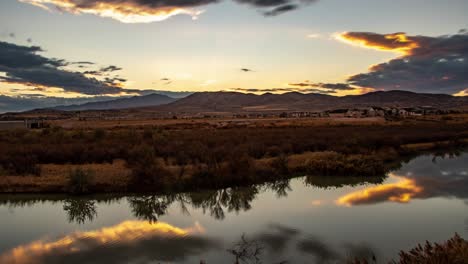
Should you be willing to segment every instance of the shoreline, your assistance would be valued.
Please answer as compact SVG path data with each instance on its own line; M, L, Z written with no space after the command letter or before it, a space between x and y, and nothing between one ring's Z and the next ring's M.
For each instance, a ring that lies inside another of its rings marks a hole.
M253 127L240 127L216 128L203 126L170 128L155 126L83 129L54 127L34 130L20 130L0 131L0 193L62 193L77 194L100 193L162 193L224 188L232 186L243 186L305 175L360 177L384 176L390 171L397 168L405 161L412 157L429 152L443 153L452 149L459 150L468 145L468 122L452 121L432 123L414 120L402 123L387 122L383 124L335 124L311 123L307 119L305 123L276 127L264 127L262 123L253 123Z
M447 141L429 142L405 145L400 148L406 152L372 159L380 163L376 171L383 169L382 174L359 174L359 170L342 174L326 174L322 171L314 174L308 174L307 171L318 171L325 160L335 168L337 164L336 157L348 159L356 155L347 156L332 152L307 153L297 154L285 157L286 167L277 169L274 163L279 161L272 158L255 160L254 165L262 176L252 181L247 181L240 184L236 183L223 182L216 184L196 184L192 181L175 183L171 185L159 186L155 185L143 187L133 182L131 171L121 159L110 164L98 164L66 165L62 168L56 164L47 164L43 165L46 169L57 168L63 172L68 169L69 173L75 170L82 170L86 172L87 168L101 168L101 171L106 169L119 172L105 182L101 179L97 180L96 172L92 172L91 178L87 184L87 190L75 192L70 190L69 174L45 176L3 176L0 180L0 195L30 194L35 195L39 194L64 195L122 195L120 196L147 194L162 194L186 192L208 191L226 188L243 187L251 185L263 184L300 177L321 177L332 178L367 179L386 178L388 173L412 159L422 155L433 155L439 153L448 153L455 150L452 142ZM457 147L457 151L463 151L468 145L468 139L463 139ZM311 158L317 160L312 168L305 165ZM32 184L33 180L39 180L44 186ZM118 180L120 184L109 184L113 179ZM281 169L285 170L282 175L276 174ZM363 156L358 158L365 159L370 156ZM268 177L266 172L274 173ZM121 182L124 177L127 182Z

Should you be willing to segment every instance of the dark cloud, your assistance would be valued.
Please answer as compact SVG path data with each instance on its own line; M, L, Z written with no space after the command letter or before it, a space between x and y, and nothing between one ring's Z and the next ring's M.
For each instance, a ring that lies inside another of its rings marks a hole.
M306 81L304 82L296 83L292 83L288 84L291 86L304 87L308 87L321 88L331 90L335 90L333 91L340 90L355 90L355 88L346 83L313 83Z
M468 33L461 30L458 34L435 37L421 36L409 36L404 33L382 34L363 32L350 32L339 35L338 39L369 48L400 53L400 57L371 67L368 72L352 76L347 80L350 84L362 87L368 87L383 90L403 89L416 92L445 93L455 94L464 90L468 87Z
M336 262L341 256L329 245L325 243L321 240L315 237L309 236L308 238L298 242L297 247L299 251L312 255L315 259L317 263L321 263Z
M85 65L92 65L96 64L94 62L84 61L80 61L76 62L72 62L72 64Z
M300 1L292 0L234 0L237 2L250 5L257 8L261 8L263 10L268 9L262 13L266 16L274 16L279 15L286 12L294 10L300 7L305 4L316 2L318 0L298 0Z
M328 94L333 94L338 92L339 91L350 91L358 89L359 88L354 87L349 84L345 83L314 83L307 81L303 81L305 82L293 83L287 84L294 87L298 87L298 89L297 90L305 92L315 93ZM310 87L308 88L305 87Z
M283 13L294 10L298 8L298 6L293 4L287 4L275 8L269 11L265 12L264 13L265 16L276 16Z
M89 78L84 75L88 73L75 72L63 69L63 67L71 64L63 60L52 59L41 56L37 53L43 51L40 47L34 46L21 46L5 42L0 42L0 72L5 73L6 77L0 77L0 81L11 83L21 84L34 87L49 87L60 88L67 92L73 92L90 95L109 94L114 94L124 92L124 90L110 84L109 80L103 81L94 78ZM103 69L106 72L120 70L115 66L110 66Z
M167 85L168 85L172 83L173 82L170 78L164 77L166 78L162 78L159 80L165 82L162 84Z
M283 93L292 92L309 93L328 94L332 94L337 92L334 90L326 90L314 88L294 87L289 87L287 88L271 88L267 89L247 88L233 88L229 89L237 92L258 93Z
M172 16L180 14L191 15L194 19L203 12L197 8L210 4L222 2L219 0L179 0L175 1L165 0L68 0L22 0L22 2L30 3L48 10L53 6L63 12L69 12L77 14L82 13L89 13L106 17L110 17L125 23L145 23L164 20ZM258 9L267 16L272 16L296 9L309 3L315 2L318 0L232 0L238 3L248 5Z
M254 235L254 239L266 245L268 250L273 254L278 254L282 252L287 246L289 242L301 233L296 229L287 227L279 224L270 224L265 232L260 233L255 236Z
M110 72L119 71L123 69L121 68L113 65L109 65L111 66L104 67L99 70L102 72Z

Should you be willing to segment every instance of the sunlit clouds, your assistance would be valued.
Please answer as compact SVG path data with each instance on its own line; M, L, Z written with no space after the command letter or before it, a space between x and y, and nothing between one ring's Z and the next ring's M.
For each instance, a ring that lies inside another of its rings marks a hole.
M408 37L405 33L379 34L367 32L345 32L341 33L336 33L333 35L336 40L355 46L366 48L374 49L382 51L388 51L400 53L405 55L409 55L415 49L419 47L418 43L410 37Z
M387 62L371 66L369 72L357 74L349 77L347 83L362 87L369 87L380 90L393 90L398 89L416 92L458 94L468 86L468 49L466 44L468 40L468 33L461 31L452 35L444 35L435 37L418 35L412 36L402 33L383 34L368 32L347 32L335 34L335 39L351 45L383 51L397 52L400 56Z
M117 20L124 23L148 23L162 21L177 15L187 15L195 19L205 11L199 7L207 5L221 2L217 0L181 0L177 1L155 0L100 0L96 1L92 0L17 0L29 4L51 11L53 7L61 11L76 14L90 14ZM247 5L261 10L264 16L275 16L298 9L300 7L310 3L316 2L316 0L271 0L267 1L247 0L234 0L234 2Z
M398 182L374 186L350 193L343 196L339 198L336 202L339 205L349 206L353 205L368 204L372 204L378 202L386 201L390 201L400 203L406 203L423 191L422 187L417 185L414 179L407 178L394 175L390 175L389 177Z
M121 1L91 1L57 0L19 0L19 1L35 5L50 11L52 5L60 10L76 14L91 14L114 19L124 23L148 23L162 21L176 15L188 15L195 19L204 11L192 8L167 5L164 6L158 3L152 4L139 4L139 1L133 1L129 0Z

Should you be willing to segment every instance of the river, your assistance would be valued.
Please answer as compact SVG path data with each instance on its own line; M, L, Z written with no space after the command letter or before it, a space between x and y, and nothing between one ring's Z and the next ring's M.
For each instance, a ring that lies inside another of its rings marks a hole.
M248 187L166 195L103 195L80 197L73 197L61 195L0 195L0 263L48 263L202 263L235 263L236 259L241 263L341 263L356 257L374 259L379 263L385 263L397 257L400 250L407 250L427 240L435 242L445 241L457 233L464 238L468 238L468 153L460 153L454 156L420 156L402 165L400 169L390 172L386 177L364 178L338 177L302 177Z

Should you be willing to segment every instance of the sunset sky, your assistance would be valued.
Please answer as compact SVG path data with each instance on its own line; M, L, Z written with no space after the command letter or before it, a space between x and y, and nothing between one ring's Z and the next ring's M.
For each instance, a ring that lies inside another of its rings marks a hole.
M368 91L397 89L421 92L463 95L468 86L468 32L467 0L396 0L392 1L358 0L349 1L335 0L136 0L1 0L0 5L0 95L12 97L23 96L85 97L107 95L115 96L146 93L151 90L188 91L206 91L281 92L293 91L314 92L336 95L357 94Z

